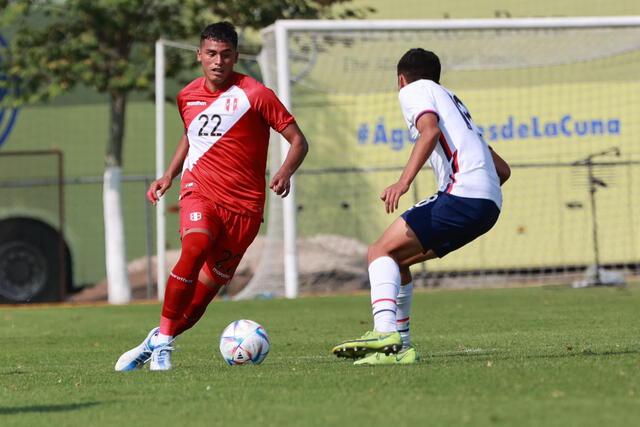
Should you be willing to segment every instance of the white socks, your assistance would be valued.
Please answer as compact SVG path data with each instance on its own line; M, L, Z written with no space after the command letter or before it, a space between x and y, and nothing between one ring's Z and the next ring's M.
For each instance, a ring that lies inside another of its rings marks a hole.
M151 345L155 347L156 346L160 344L170 344L174 339L174 337L158 333L152 337L151 341Z
M368 267L371 289L371 294L372 308L374 320L374 330L380 332L392 332L396 331L396 322L397 300L400 284L400 273L398 264L391 258L387 256L383 256L374 260Z
M374 322L374 330L380 332L389 332L398 331L402 337L403 349L410 347L410 312L413 293L413 282L400 286L401 279L398 265L392 258L386 256L375 259L369 266L369 275L371 286L371 297Z
M397 330L401 334L403 345L403 349L410 347L410 311L413 292L413 282L409 282L408 284L400 286L400 289L397 298L396 324Z

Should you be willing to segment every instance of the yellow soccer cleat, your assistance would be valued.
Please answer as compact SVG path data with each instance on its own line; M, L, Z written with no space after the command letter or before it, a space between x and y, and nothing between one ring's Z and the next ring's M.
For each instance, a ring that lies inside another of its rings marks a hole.
M385 332L369 331L363 335L360 339L351 340L343 342L337 345L332 349L332 353L338 357L351 358L355 359L366 356L371 353L385 353L383 354L397 353L402 347L402 340L399 332Z
M402 364L413 364L420 360L420 358L415 348L411 346L395 354L386 355L383 353L372 353L361 359L354 362L354 365L379 365Z

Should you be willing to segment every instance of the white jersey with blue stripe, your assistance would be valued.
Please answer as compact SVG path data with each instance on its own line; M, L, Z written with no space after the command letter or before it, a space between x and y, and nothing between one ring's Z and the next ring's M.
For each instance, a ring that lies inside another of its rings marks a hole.
M463 103L449 90L430 80L417 80L403 87L398 94L402 111L412 137L417 138L419 133L416 127L417 120L424 114L432 114L436 115L441 133L438 143L428 160L435 173L439 190L457 196L493 200L500 209L502 204L502 196L499 178L488 146Z

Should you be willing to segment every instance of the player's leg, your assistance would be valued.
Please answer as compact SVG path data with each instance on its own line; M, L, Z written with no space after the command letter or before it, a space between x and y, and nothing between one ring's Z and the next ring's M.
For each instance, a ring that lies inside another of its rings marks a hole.
M178 336L195 325L204 314L209 304L218 293L223 285L215 282L206 271L207 269L204 265L199 274L195 289L194 294L189 306L185 311L176 328L175 336Z
M397 298L396 325L396 330L400 333L402 341L402 348L403 350L407 348L411 345L410 332L410 315L413 292L413 279L410 270L408 266L400 266L401 286L400 286Z
M181 256L171 272L167 281L160 323L159 333L151 339L153 349L150 370L168 370L172 368L171 361L171 353L174 349L171 345L175 338L178 326L195 293L198 274L213 243L213 237L207 229L195 228L187 231L183 234Z
M374 319L374 330L369 332L359 339L346 341L335 346L332 351L336 356L357 358L373 352L395 353L402 348L402 339L397 330L396 314L397 310L397 299L401 283L401 277L400 264L405 265L407 261L415 258L423 253L422 245L414 233L401 216L385 231L379 240L370 247L368 253L372 311Z
M142 343L121 355L115 365L115 371L124 371L138 369L151 359L156 359L155 364L152 360L152 369L157 370L170 369L170 353L173 349L170 345L176 334L177 325L192 297L195 289L194 282L194 275L190 270L200 268L211 242L211 234L205 229L194 229L184 233L181 255L167 282L160 327L152 329Z
M499 214L499 210L493 201L482 199L474 199L458 197L443 193L438 193L403 213L401 218L407 222L396 221L369 250L370 274L375 325L376 330L391 330L392 313L397 313L397 298L399 291L394 290L395 284L399 282L400 268L438 256L443 256L463 246L488 231L495 223ZM363 339L343 343L333 349L335 355L346 357L357 357L370 351L362 351L361 347L370 347ZM392 338L390 331L385 339L387 346ZM359 353L348 348L358 346ZM387 294L375 291L378 287L382 290ZM424 249L417 252L416 245ZM380 282L385 286L377 286ZM379 268L375 271L376 263ZM367 338L374 338L370 334Z
M413 291L413 279L409 267L411 264L402 265L401 263L400 268L401 285L397 296L396 329L400 334L402 341L402 349L396 354L372 353L354 363L356 365L400 364L408 364L417 362L420 358L415 348L411 345L410 330L410 314Z
M251 216L238 214L216 205L217 215L221 218L222 230L219 236L213 251L208 254L205 264L205 271L207 272L209 279L219 286L225 286L233 277L235 272L247 249L254 240L257 235L262 222L262 218L258 216Z
M335 346L333 352L340 357L359 357L372 351L368 341L374 338L384 338L384 352L395 348L399 349L402 344L401 336L397 331L398 296L401 282L410 281L410 275L406 269L412 264L436 257L436 251L431 249L437 246L437 229L432 219L432 212L439 199L438 195L434 195L405 212L387 229L376 243L369 248L368 254L372 309L374 316L374 331L368 334L367 339L353 340ZM353 350L348 347L358 348ZM432 238L432 233L436 238Z
M193 298L199 273L205 262L206 256L211 252L213 244L220 232L221 226L220 218L216 214L208 200L201 197L196 193L190 193L183 196L180 201L180 227L182 242L181 254L168 279L165 292L159 332L152 340L153 349L150 366L150 370L166 370L171 369L171 344L175 337L178 326Z
M204 314L208 306L220 289L230 282L247 248L255 238L261 223L261 218L238 215L217 206L215 210L215 215L220 218L223 225L212 249L207 255L204 265L200 272L193 297L178 324L176 331L176 336L195 325Z
M169 352L173 350L170 344L176 334L177 327L187 305L193 297L195 289L194 282L194 275L190 270L201 267L212 238L210 233L205 229L195 228L184 233L181 255L168 280L161 318L161 327L152 329L142 343L121 355L115 365L115 371L126 371L140 368L153 357L154 349L158 348L155 359L159 359L157 363L153 363L153 370L160 370L158 363L166 368L170 366Z
M402 340L402 350L406 350L411 346L410 327L410 321L411 306L413 295L413 286L414 288L413 278L410 270L410 266L426 261L435 257L434 251L430 251L426 254L422 253L408 259L399 264L401 280L401 284L397 299L396 325L397 329L401 336Z
M422 245L413 231L402 217L399 217L381 237L378 241L371 246L368 253L372 309L374 316L374 327L376 331L389 332L397 330L397 320L405 318L409 316L398 317L398 298L403 284L407 287L412 280L409 268L414 262L435 257L435 255L431 250L424 254Z
M403 213L369 250L369 266L374 317L374 326L376 331L390 332L393 328L396 318L401 268L404 272L405 280L410 280L410 274L406 269L416 263L444 255L463 246L491 228L497 219L499 212L495 203L489 200L462 198L439 192Z
M220 233L215 243L215 248L208 254L203 267L199 275L194 295L190 304L179 323L176 332L176 336L194 326L204 314L209 304L222 287L229 283L247 248L254 239L259 229L261 220L257 218L248 218L241 215L237 215L219 207L215 212L222 220L225 231Z
M181 255L178 261L171 272L167 282L160 324L159 341L165 340L170 341L176 334L177 327L192 299L195 291L199 272L204 264L207 255L212 249L213 237L207 229L196 228L187 231L183 234Z

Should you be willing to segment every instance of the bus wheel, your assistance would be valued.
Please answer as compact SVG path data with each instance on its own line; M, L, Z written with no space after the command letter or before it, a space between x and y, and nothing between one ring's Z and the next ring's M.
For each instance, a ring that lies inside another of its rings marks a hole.
M61 301L65 295L60 283L61 254L59 236L57 232L47 224L36 220L25 218L13 218L0 222L0 301L16 303L35 302L48 302ZM66 258L64 269L69 264Z

